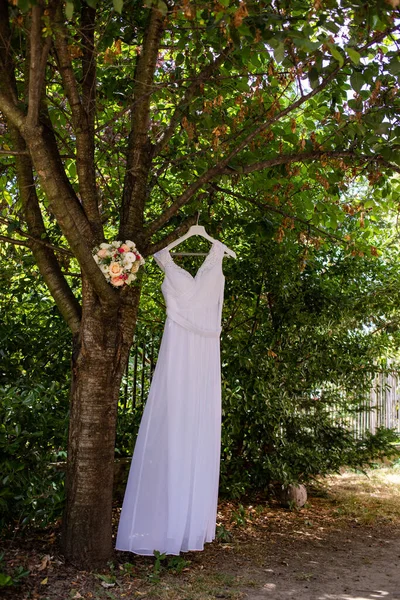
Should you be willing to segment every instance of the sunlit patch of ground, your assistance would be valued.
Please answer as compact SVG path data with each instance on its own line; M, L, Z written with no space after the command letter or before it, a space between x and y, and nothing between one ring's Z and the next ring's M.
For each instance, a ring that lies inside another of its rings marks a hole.
M378 523L387 523L400 524L400 466L384 467L386 468L368 469L365 473L348 471L340 475L329 478L326 483L329 493L329 500L337 516L352 517L365 524Z

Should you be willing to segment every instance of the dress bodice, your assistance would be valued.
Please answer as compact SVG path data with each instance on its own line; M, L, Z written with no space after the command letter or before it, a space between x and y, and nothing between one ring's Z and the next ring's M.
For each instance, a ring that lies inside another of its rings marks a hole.
M224 255L225 247L221 242L215 241L202 264L194 276L174 262L169 251L164 249L154 255L156 262L165 273L165 277L161 287L166 304L168 317L182 326L203 335L219 335L224 284L224 276L222 270L222 260ZM203 327L206 322L207 327Z

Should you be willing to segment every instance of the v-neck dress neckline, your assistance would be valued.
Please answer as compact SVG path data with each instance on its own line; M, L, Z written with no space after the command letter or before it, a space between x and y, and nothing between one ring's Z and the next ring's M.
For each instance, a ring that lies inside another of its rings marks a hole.
M185 273L194 281L196 280L198 276L203 270L207 264L210 257L213 253L215 247L217 243L218 242L214 241L211 246L204 260L196 272L194 276L186 269L177 264L172 257L171 252L167 251L170 259L173 265L180 270Z

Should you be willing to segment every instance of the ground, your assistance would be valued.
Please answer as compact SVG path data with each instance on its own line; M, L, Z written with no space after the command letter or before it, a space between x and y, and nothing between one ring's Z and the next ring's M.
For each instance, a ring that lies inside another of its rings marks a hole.
M16 571L18 567L30 572L20 578L20 583L0 590L7 600L35 599L40 600L118 600L134 598L168 600L209 600L217 598L252 600L400 600L400 466L370 470L365 474L347 472L329 479L310 491L309 501L304 509L293 511L282 508L272 500L267 504L259 498L251 503L220 503L218 540L206 546L205 551L167 559L141 558L128 553L116 553L112 564L105 571L90 573L65 565L58 550L58 530L26 534L5 541L3 567L17 579Z

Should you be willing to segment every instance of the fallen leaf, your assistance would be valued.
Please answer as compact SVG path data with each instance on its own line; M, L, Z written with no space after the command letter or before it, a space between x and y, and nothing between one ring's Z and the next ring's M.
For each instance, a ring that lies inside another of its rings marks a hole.
M43 579L40 583L42 585L47 585L48 581L48 578L47 577Z
M38 571L41 571L47 568L51 563L51 558L53 558L49 555L45 555L42 559L40 565L37 567Z

